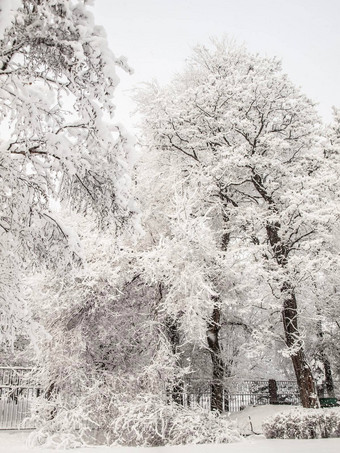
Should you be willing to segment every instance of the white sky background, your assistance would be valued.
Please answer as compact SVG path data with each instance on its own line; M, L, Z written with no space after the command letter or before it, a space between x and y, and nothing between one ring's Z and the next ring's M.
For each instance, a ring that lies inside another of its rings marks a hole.
M340 0L96 0L93 9L96 23L104 26L107 33L110 46L116 56L125 55L135 72L131 77L119 71L121 82L116 99L118 119L130 127L136 121L130 118L135 106L129 98L129 91L141 83L157 79L161 84L168 82L176 72L180 72L194 45L208 42L210 37L221 37L226 34L240 43L245 43L249 50L269 56L276 56L282 59L284 71L288 73L291 79L313 100L319 103L319 111L326 121L331 121L331 105L340 106Z

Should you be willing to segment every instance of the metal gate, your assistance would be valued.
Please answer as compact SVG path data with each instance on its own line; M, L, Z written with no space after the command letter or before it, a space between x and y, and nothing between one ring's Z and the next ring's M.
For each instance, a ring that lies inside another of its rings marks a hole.
M30 423L29 419L31 412L31 405L32 399L36 398L39 394L39 389L29 383L29 374L31 370L29 368L15 367L0 367L0 429L31 429L35 427Z

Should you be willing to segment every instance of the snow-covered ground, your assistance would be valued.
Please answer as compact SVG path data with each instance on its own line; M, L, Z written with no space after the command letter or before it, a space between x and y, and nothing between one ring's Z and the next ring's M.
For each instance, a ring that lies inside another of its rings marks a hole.
M288 453L340 453L340 439L293 440L269 440L265 439L261 436L247 438L241 442L232 444L188 445L184 446L162 447L144 448L140 447L136 448L128 447L95 447L81 448L67 451L71 453L157 453ZM27 432L9 431L0 431L0 453L27 453L31 452L40 453L56 453L56 450L51 449L35 448L34 449L26 447Z
M231 413L230 418L237 423L240 430L243 435L259 434L263 434L262 426L262 422L267 418L273 416L279 412L283 412L290 411L298 406L286 405L265 405L261 406L248 406L243 411Z
M308 440L271 440L265 439L263 435L255 435L251 434L251 430L256 433L262 433L262 421L268 417L283 411L291 410L293 406L268 406L249 407L242 411L231 414L231 418L237 423L242 433L248 435L241 442L230 444L212 444L146 448L120 447L88 447L78 448L74 450L65 450L71 453L180 453L288 453L340 453L340 438ZM0 453L26 453L30 452L41 453L56 453L56 450L45 448L28 448L26 442L30 431L17 431L13 430L3 431L0 430Z

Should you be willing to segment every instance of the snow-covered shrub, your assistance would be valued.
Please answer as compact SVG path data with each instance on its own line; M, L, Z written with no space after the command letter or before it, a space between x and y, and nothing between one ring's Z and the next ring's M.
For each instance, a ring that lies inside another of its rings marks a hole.
M136 394L135 381L124 381L112 378L111 382L107 381L104 386L98 382L74 403L68 406L60 404L49 420L45 419L38 429L30 435L30 442L31 446L42 445L46 447L76 447L80 445L96 444L140 446L153 446L208 443L225 443L238 441L241 437L235 425L225 416L199 409L195 410L188 409L171 402L164 393L146 392Z
M201 410L190 410L177 406L176 411L171 424L168 435L168 443L172 445L185 444L216 443L226 443L238 441L241 438L240 433L232 423L227 416L220 415L216 412L209 412Z
M265 420L263 424L263 432L267 438L300 439L319 438L340 437L340 409L304 409L294 409L288 412L278 414Z
M137 445L152 446L209 443L226 443L240 440L240 434L228 417L214 413L201 410L194 411L175 404L170 404L163 398L150 394L143 394L124 402L122 396L119 399L119 404L111 409L115 413L106 429L106 443L124 445Z
M157 396L146 394L140 396L126 404L119 406L117 416L112 422L110 433L111 439L115 444L126 445L139 445L150 446L169 445L234 442L240 439L240 434L227 417L201 410L194 411L175 404L171 405Z

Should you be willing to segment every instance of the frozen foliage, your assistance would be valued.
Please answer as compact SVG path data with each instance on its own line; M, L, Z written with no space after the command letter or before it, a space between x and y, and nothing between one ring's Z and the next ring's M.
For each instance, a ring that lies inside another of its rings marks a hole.
M316 391L305 350L305 328L312 323L307 314L328 294L324 282L318 279L319 272L339 269L338 257L332 251L332 228L338 224L339 212L338 167L324 156L329 143L312 102L297 89L282 71L279 60L251 54L246 49L219 42L210 47L200 46L196 48L183 74L178 75L168 86L149 85L139 96L140 110L145 116L143 127L146 159L154 159L152 191L148 194L148 223L154 233L153 225L161 226L152 238L157 244L148 255L150 262L146 272L150 280L163 282L166 288L163 300L164 309L178 318L182 331L195 334L202 340L208 324L207 341L211 350L221 357L216 340L223 323L233 322L248 329L261 347L271 342L279 345L284 355L292 359L304 406L314 406ZM256 306L262 311L254 317L255 325L248 325ZM175 262L179 249L184 256L186 264ZM241 310L232 305L235 300L245 302ZM277 328L283 320L284 342ZM189 328L191 318L196 328Z
M0 120L6 128L0 141L0 200L1 204L0 225L0 246L9 250L1 266L13 269L13 256L16 256L16 271L18 282L28 269L32 271L43 267L65 269L72 261L80 259L76 235L63 224L53 208L66 203L75 211L96 217L99 226L115 231L125 224L131 213L129 169L133 144L121 126L113 122L113 94L118 81L116 66L127 68L125 61L115 57L108 48L103 29L94 25L92 17L83 1L49 0L25 0L21 2L1 2L1 18L7 18L0 42ZM20 298L19 285L8 285L0 312L12 313L9 305ZM16 303L17 319L24 318L23 308ZM18 323L2 334L19 330ZM1 336L0 341L9 342L7 334ZM1 279L6 277L1 270L0 285L6 284ZM8 14L4 16L6 7Z
M314 383L306 357L306 328L313 327L314 339L323 339L323 328L329 333L338 313L333 288L337 281L338 257L334 253L338 222L339 174L336 162L339 140L338 113L333 127L325 134L313 105L282 73L280 63L219 42L212 50L198 46L185 72L164 88L153 85L141 94L141 109L145 115L143 138L146 150L135 181L142 209L145 234L138 243L129 222L136 205L131 200L130 168L135 164L133 144L121 125L113 123L114 106L112 99L118 80L115 71L117 65L128 70L124 58L116 59L108 49L103 31L94 25L85 2L60 0L24 0L14 15L8 18L0 46L0 119L8 123L8 133L0 143L1 162L0 171L0 243L3 261L0 284L3 295L1 312L4 342L9 345L16 329L12 319L24 320L23 293L31 311L32 346L38 366L35 377L43 392L31 411L37 428L31 443L75 447L91 441L129 445L176 445L182 443L227 442L239 439L238 431L225 416L199 411L193 413L175 404L187 375L202 375L202 349L211 357L208 376L213 378L211 407L222 412L222 382L245 365L235 357L244 356L243 339L265 356L274 343L292 360L305 406L317 404ZM324 351L318 350L318 361L326 363ZM199 358L191 363L194 352Z
M53 445L75 447L85 443L102 443L110 445L149 446L212 443L225 443L237 441L241 439L238 429L227 417L201 410L193 411L174 404L172 405L165 399L150 393L139 394L127 393L120 388L118 394L108 387L105 389L112 392L100 395L93 389L95 396L90 406L86 425L79 425L80 429L75 429L77 420L70 417L63 417L64 429L54 433L52 426L48 426L31 434L30 445L43 445L47 447ZM58 425L58 419L50 420L50 425Z
M263 426L263 430L266 437L270 439L274 439L278 438L285 439L309 439L333 437L340 437L340 409L305 409L297 408L287 412L278 414L264 421Z
M14 19L16 10L21 6L22 2L21 0L0 0L0 39L2 39L5 31L11 24L12 20Z
M166 342L159 345L160 341L155 330L149 334L146 330L146 324L139 319L140 336L136 338L128 331L129 327L123 320L119 322L120 334L106 332L111 343L104 343L103 334L99 341L89 333L90 319L83 319L72 335L64 331L65 345L61 344L61 338L56 332L53 339L54 344L48 346L52 353L52 357L47 356L37 379L43 379L44 396L35 401L32 409L33 420L38 429L31 436L31 444L40 445L77 446L81 444L94 443L128 445L157 445L187 443L220 442L230 442L239 438L239 433L225 417L217 418L214 414L199 412L195 413L171 403L171 381L175 366ZM98 363L100 352L109 351L108 362ZM96 312L99 330L106 327ZM134 324L125 306L124 315L129 319L129 323ZM121 345L126 347L123 357L119 355ZM107 309L107 316L115 315L114 311ZM69 361L64 360L69 350ZM96 357L90 355L97 353Z
M0 343L4 348L8 347L13 348L13 344L17 334L17 332L27 321L26 317L27 313L23 308L24 304L21 295L21 283L19 278L18 280L18 273L20 266L18 262L18 258L14 252L13 248L12 237L9 235L3 239L0 250L0 262L7 264L1 268L0 285Z
M153 396L166 399L166 392L176 378L175 360L161 324L154 314L158 293L141 280L134 265L135 259L133 249L127 246L128 240L121 237L115 240L110 231L98 231L95 221L90 222L89 218L75 218L69 217L68 221L63 219L70 229L78 231L81 265L67 268L67 273L62 269L31 276L26 283L31 289L26 295L35 317L44 329L36 340L36 359L39 366L36 378L43 390L42 398L38 399L33 410L34 422L38 429L36 437L40 443L72 441L85 442L91 432L91 428L99 429L102 442L111 443L119 431L114 425L126 408L127 414L123 418L125 424L133 407L140 399L144 401Z
M118 79L115 72L118 62L108 49L103 31L93 24L92 17L82 2L50 1L40 2L24 1L23 7L18 10L15 22L0 43L1 67L0 77L1 119L10 123L8 140L1 142L3 182L1 189L4 205L9 212L14 211L15 217L3 214L1 226L6 231L25 227L28 220L33 226L36 218L41 220L41 229L46 223L54 225L48 215L48 200L52 197L70 198L78 211L87 211L90 207L104 218L113 212L118 216L119 209L125 209L128 201L124 196L123 175L128 167L124 160L130 149L125 146L127 139L123 136L119 127L107 121L112 117L114 109L112 98ZM117 190L116 181L121 187Z
M162 401L156 399L151 395L145 395L145 398L139 398L126 407L126 405L119 408L119 414L113 422L113 438L118 444L127 445L148 445L152 446L161 445L199 444L202 443L223 443L234 442L240 439L240 435L237 429L230 421L227 416L220 415L215 412L209 412L201 410L195 411L189 410L177 405L170 405Z

